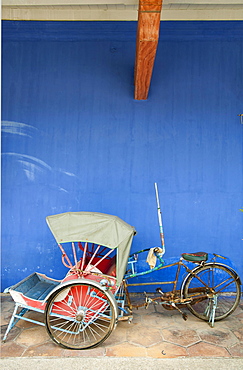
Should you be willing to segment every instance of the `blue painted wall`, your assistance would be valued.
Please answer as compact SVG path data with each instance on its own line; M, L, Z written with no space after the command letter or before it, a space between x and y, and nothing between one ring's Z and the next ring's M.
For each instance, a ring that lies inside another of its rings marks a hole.
M243 22L163 22L150 92L148 101L134 101L133 96L133 78L136 26L136 22L16 22L4 21L2 35L2 271L2 289L19 281L35 270L56 278L62 278L66 271L61 262L59 250L45 222L46 215L69 211L94 211L115 214L137 228L132 251L160 244L153 182L158 182L163 216L167 259L183 252L198 251L216 252L230 257L243 278L242 256L243 244L243 214L238 210L243 206L242 187L242 126L237 115L243 112Z

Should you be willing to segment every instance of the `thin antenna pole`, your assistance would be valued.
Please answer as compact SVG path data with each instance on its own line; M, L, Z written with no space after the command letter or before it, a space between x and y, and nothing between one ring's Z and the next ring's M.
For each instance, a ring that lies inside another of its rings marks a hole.
M157 205L158 217L160 232L161 244L164 250L165 250L164 234L163 230L162 219L162 215L160 207L159 196L158 190L157 183L154 184L155 188L156 197Z

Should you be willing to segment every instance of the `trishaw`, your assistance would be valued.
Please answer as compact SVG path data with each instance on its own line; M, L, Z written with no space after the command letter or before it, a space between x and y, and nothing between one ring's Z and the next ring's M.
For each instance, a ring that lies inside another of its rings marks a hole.
M67 267L68 271L63 280L55 280L39 273L34 273L15 285L8 288L4 292L9 292L15 302L15 308L3 339L5 341L9 332L20 319L28 321L45 326L50 337L60 346L70 349L89 349L97 346L107 339L120 320L127 320L131 323L133 308L143 307L147 308L149 304L161 305L165 308L178 310L186 321L187 315L181 309L185 307L200 319L207 321L212 327L215 321L223 319L232 313L236 308L240 300L240 278L232 267L216 261L225 257L214 254L210 260L208 254L203 252L195 253L183 253L177 262L166 264L163 258L165 250L161 215L159 203L157 185L155 184L162 247L155 247L141 250L130 255L130 250L133 238L136 233L135 228L131 226L116 216L93 212L70 212L49 216L45 219L61 251L63 264ZM136 287L143 289L145 285L155 289L154 293L144 293L144 300L140 305L132 302L134 293L128 292ZM174 281L165 281L164 278L157 281L147 281L148 274L153 274L157 277L169 268L176 268ZM43 323L24 315L31 310L43 313L45 318ZM160 287L164 284L172 284L173 288L168 292ZM178 288L179 276L182 269L186 272ZM144 269L145 256L150 267Z

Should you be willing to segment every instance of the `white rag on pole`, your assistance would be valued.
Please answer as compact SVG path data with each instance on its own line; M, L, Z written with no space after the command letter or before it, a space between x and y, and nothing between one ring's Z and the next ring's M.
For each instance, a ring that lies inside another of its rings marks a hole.
M153 247L155 248L150 248L146 261L149 265L151 270L152 269L155 267L156 263L156 258L157 260L155 252L161 256L162 258L163 249L159 247Z

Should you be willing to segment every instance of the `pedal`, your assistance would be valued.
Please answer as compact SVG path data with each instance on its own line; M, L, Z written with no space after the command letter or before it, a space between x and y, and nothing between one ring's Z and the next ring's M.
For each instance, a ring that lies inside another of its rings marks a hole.
M160 289L162 288L156 288L156 292L160 294L162 295L160 296L164 296L164 292Z
M181 313L182 316L185 321L186 321L188 317L187 318L187 314L186 314L178 307L177 307L175 303L172 303L171 306L172 306Z
M146 310L151 302L152 304L152 299L149 297L148 297L146 292L144 292L145 298L145 304L144 305Z
M187 314L183 313L182 312L182 316L185 321L186 321L188 317Z

